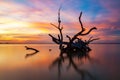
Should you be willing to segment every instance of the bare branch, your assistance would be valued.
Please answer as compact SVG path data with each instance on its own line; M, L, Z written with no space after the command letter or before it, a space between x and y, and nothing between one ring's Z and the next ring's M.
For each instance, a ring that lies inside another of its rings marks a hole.
M67 35L66 36L69 40L70 41L71 41L71 37Z
M91 40L88 42L96 41L94 40L99 40L101 38L96 38Z
M60 34L60 38L61 40L59 41L63 42L63 36L62 31L63 27L61 27L61 23L60 14L61 6L58 11L58 27ZM62 43L60 46L62 47Z
M58 29L58 27L54 24L50 23L51 25Z
M82 36L89 34L92 30L96 30L98 28L94 27L92 28L88 31L89 32L82 34L78 34Z
M78 36L82 34L85 30L85 28L84 28L81 20L82 12L80 12L79 20L82 30L76 34L75 34L71 40L72 43L77 37Z
M58 33L58 38L60 41L60 35Z
M85 28L83 28L83 25L81 20L82 12L81 12L79 17L79 21L82 29L81 32L85 31Z
M54 37L50 34L47 34L52 38L53 42L56 42L54 43L59 44L60 41L56 38Z
M58 27L60 27L61 22L60 15L61 6L58 11L58 24L59 22Z
M94 36L90 37L88 41L90 41L93 37Z
M47 34L52 38L53 42L55 42L57 44L68 44L68 42L65 42L60 40L56 38L50 34ZM58 36L59 36L59 35L58 34Z
M89 44L91 42L96 41L94 40L99 40L101 38L96 38L89 40L84 43Z
M79 32L72 37L71 42L73 42L77 37L78 36L82 34L81 30L80 32Z

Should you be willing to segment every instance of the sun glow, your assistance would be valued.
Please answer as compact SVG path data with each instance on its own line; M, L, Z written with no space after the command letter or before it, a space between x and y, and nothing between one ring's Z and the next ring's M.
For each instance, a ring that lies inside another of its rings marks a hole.
M16 22L4 23L6 24L1 24L2 27L0 28L16 28L23 27L27 27L29 24L25 22L24 22L14 21Z
M17 21L13 20L9 21L11 20L8 20L5 22L6 21L2 22L4 21L0 22L1 23L0 26L0 34L39 34L47 32L45 31L47 30L37 29L33 27L31 27L32 25L32 23L28 22Z
M43 25L43 24L38 22L39 24L37 25L32 22L18 21L19 20L7 19L6 18L2 20L1 21L2 17L0 20L1 20L0 23L0 43L23 43L27 41L28 42L34 41L39 39L40 40L41 40L40 35L44 34L48 34L49 32L49 31L46 27L47 24Z

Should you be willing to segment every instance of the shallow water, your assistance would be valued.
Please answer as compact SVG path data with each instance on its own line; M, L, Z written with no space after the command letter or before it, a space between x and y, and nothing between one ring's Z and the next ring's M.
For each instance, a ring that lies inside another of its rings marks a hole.
M59 54L59 50L57 45L53 44L0 44L0 80L120 80L120 61L119 63L120 57L120 44L92 44L89 46L93 49L91 50L93 51L89 52L89 58L84 58L80 59L76 58L73 59L74 64L72 65L68 68L69 63L69 59L67 58L63 61L60 62L62 63L56 62L53 66L52 63L56 60L60 60ZM25 46L28 46L36 49L41 51L30 57L26 58L25 57L26 54L30 54L34 52L35 51L30 50L26 50ZM62 64L62 66L60 65L58 64ZM76 67L77 65L77 69Z

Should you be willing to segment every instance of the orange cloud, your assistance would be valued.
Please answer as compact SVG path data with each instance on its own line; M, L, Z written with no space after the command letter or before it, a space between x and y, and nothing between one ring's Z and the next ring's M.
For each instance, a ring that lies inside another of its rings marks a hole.
M2 0L0 3L1 7L0 8L0 34L3 36L0 38L1 42L3 40L10 41L19 40L24 41L29 39L30 42L38 42L44 41L49 39L47 34L51 33L52 34L57 34L59 33L57 29L53 27L50 23L54 23L57 25L57 13L59 6L64 2L63 7L61 10L61 16L62 24L64 28L63 33L64 35L68 34L71 36L81 30L78 18L79 14L80 11L83 10L82 21L85 27L85 28L89 29L92 27L96 26L98 29L97 31L94 31L87 37L92 36L99 37L105 36L104 40L108 41L107 39L108 35L115 36L114 39L108 39L113 40L117 39L119 42L119 38L118 38L120 33L119 22L120 21L119 16L118 2L111 1L105 0L108 2L106 3L102 2L104 1L97 1L101 4L93 5L94 1L87 4L91 7L86 6L86 4L77 5L83 2L84 4L84 1L75 0L77 1L71 0L66 2L65 0L56 1L44 0L30 0L22 1L16 0L12 1L6 0L7 1ZM38 36L39 34L47 36L43 38L43 39ZM7 35L9 34L12 36L11 37ZM12 34L17 34L16 36ZM76 5L73 4L78 4ZM28 36L29 33L29 38ZM36 36L37 34L37 38Z

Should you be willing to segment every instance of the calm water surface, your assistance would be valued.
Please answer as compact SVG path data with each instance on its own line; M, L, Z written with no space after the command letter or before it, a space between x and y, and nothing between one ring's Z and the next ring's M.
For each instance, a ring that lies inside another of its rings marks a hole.
M57 61L57 60L61 60L59 56L59 50L57 45L53 44L0 44L0 80L120 80L120 44L92 44L89 46L93 49L92 50L89 54L89 58L81 58L83 59L74 58L72 63L74 64L69 66L69 59L66 58L64 61L58 62ZM35 48L40 51L36 54L30 57L26 58L25 57L26 54L30 54L34 52L35 51L30 50L26 50L25 46L27 46Z

